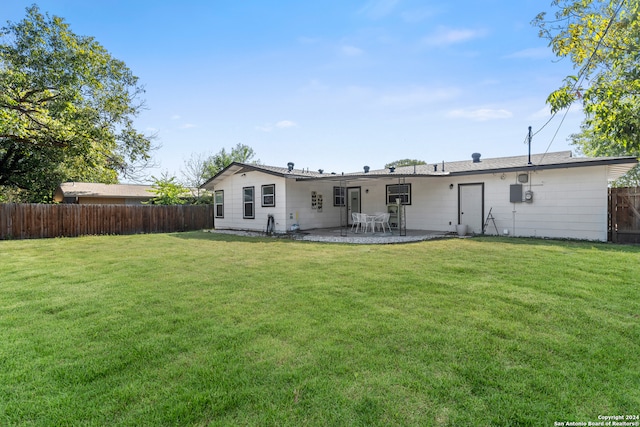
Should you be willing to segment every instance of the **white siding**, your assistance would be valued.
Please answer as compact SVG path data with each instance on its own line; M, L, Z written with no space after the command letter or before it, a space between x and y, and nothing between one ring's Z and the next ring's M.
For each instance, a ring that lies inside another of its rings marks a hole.
M340 207L333 207L333 185L339 185L332 182L322 181L299 182L291 178L280 177L257 171L253 171L231 176L215 187L215 190L224 190L224 218L215 218L215 227L219 229L231 229L261 231L266 231L268 214L274 215L275 225L275 231L280 233L291 230L292 225L297 223L301 229L336 227L340 225ZM243 219L243 188L252 185L255 189L255 219ZM276 207L261 207L261 186L275 183ZM322 209L312 208L312 191L316 191L316 196L322 196Z
M268 214L274 215L276 231L283 232L286 226L285 214L286 210L286 179L269 174L254 171L241 174L234 174L215 187L215 190L224 190L224 218L214 218L214 228L223 229L231 229L261 231L266 231ZM243 188L254 186L254 205L255 219L243 219ZM261 198L261 186L275 183L275 207L262 207Z
M533 190L533 201L529 203L501 203L501 191L486 192L486 207L495 206L493 212L499 231L509 230L509 234L517 236L563 238L572 238L607 241L607 186L606 165L581 168L545 170L531 173L529 183L523 184L523 190ZM511 174L511 181L507 178L506 186L515 182L515 174ZM499 190L502 186L495 184L488 187ZM495 229L486 231L495 233Z
M523 185L523 192L529 190L533 191L533 202L510 203L510 184L517 184L517 173L491 174L460 177L456 179L443 177L407 179L407 182L412 182L412 205L407 207L407 228L447 231L453 231L458 219L458 184L484 183L484 218L488 215L490 208L500 235L506 230L509 235L532 237L571 238L607 241L607 190L606 165L580 168L531 171L529 182ZM487 234L497 234L491 222L487 228Z
M297 223L302 230L318 228L336 227L340 226L340 207L334 206L333 189L334 186L339 186L339 183L328 181L314 181L302 182L291 179L287 181L287 198L286 202L287 206L287 229L290 229L293 224ZM312 192L315 191L317 196L322 196L322 209L313 209L312 204Z
M533 190L533 202L510 203L510 184L518 184L516 172L451 177L447 176L405 178L405 183L411 184L411 205L406 206L406 224L408 229L454 231L458 220L458 184L484 183L484 205L483 224L490 208L500 235L506 231L508 235L582 239L607 241L607 166L590 166L561 169L529 171L529 182L523 184L523 191ZM268 213L274 215L276 232L286 232L297 222L302 230L340 226L341 207L334 206L333 188L340 185L339 181L310 180L304 181L254 171L230 176L214 189L224 191L224 218L215 218L215 228L225 228L266 231ZM386 211L386 185L399 183L397 178L382 177L346 182L347 187L361 187L362 212L369 213ZM255 219L243 219L242 189L247 186L255 186ZM261 185L276 184L276 207L261 207ZM313 209L311 200L313 191L323 199L322 209ZM496 230L491 222L486 230L487 234L495 234Z

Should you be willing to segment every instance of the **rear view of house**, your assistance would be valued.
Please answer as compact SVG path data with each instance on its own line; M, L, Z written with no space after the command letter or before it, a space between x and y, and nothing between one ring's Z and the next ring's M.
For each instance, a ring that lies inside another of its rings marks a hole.
M215 192L215 228L264 231L271 222L276 232L285 232L297 229L309 229L350 226L353 213L389 212L392 216L390 223L398 233L402 228L452 232L458 224L465 225L469 233L482 233L529 237L569 238L607 241L607 194L609 182L621 176L637 164L637 159L632 157L580 158L568 152L485 159L477 152L470 160L377 170L363 169L363 173L333 174L296 170L291 162L286 168L233 163L204 184L203 188Z

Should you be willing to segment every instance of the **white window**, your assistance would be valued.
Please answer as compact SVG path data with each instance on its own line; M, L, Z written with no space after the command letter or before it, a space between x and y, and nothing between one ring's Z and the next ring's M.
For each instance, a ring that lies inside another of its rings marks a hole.
M215 217L218 218L224 218L224 191L222 190L218 190L214 192L214 203Z
M343 187L333 187L334 199L334 206L344 206L345 204L345 188Z
M243 187L243 218L251 219L255 218L254 205L254 195L255 187Z
M262 207L275 207L275 184L271 184L267 185L262 185Z
M387 200L387 204L396 204L396 200L400 198L400 203L404 205L411 205L411 184L396 184L394 185L386 185Z

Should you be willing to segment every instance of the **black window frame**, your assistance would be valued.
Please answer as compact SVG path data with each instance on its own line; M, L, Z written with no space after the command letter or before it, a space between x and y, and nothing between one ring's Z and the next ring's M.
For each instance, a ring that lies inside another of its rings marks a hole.
M390 184L386 185L386 192L385 196L387 204L396 204L396 199L400 198L401 200L400 205L411 205L411 183L404 183L402 184ZM406 193L403 193L399 191L402 186L408 187ZM391 192L393 187L399 188L397 192Z
M255 219L255 186L249 186L247 187L243 187L242 197L243 209L243 219ZM246 200L247 190L251 190L251 200ZM251 207L251 215L247 215L247 207L249 204Z
M275 207L276 205L276 185L274 184L267 184L261 186L261 206L264 207ZM271 188L273 189L272 194L265 194L265 189L267 188ZM272 199L272 203L266 203L265 200L266 197L271 197Z
M346 188L344 187L338 186L334 186L333 189L333 206L345 206L346 194Z
M214 193L214 218L224 218L224 190L215 190ZM218 202L218 195L222 196L221 197L221 202ZM220 213L218 213L218 208L220 208Z

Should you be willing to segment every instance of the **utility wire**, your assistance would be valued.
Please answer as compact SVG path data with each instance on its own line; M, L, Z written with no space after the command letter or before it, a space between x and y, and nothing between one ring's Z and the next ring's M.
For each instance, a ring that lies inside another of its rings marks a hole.
M610 19L603 33L586 63L580 70L578 74L578 77L573 84L571 88L571 92L574 92L578 86L586 77L587 71L593 60L603 41L626 0L621 0ZM560 130L569 112L571 105L569 105L566 109L564 114L540 161L541 162L547 154ZM544 129L557 115L557 111L555 111L545 124L536 131L532 136L536 135ZM528 134L525 138L525 143L527 143L529 137Z

